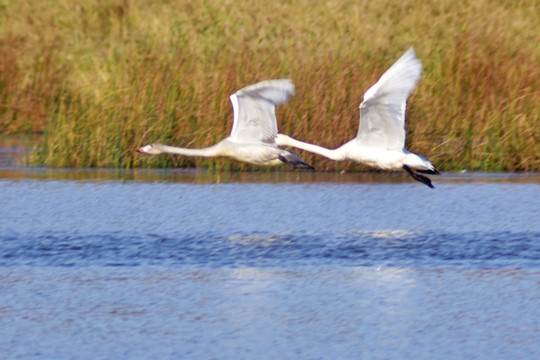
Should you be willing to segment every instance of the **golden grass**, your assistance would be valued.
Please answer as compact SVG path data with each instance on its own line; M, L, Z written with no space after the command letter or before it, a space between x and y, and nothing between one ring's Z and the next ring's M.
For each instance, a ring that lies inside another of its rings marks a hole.
M476 169L503 171L540 171L540 6L537 1L481 0L459 2L448 0L323 1L301 0L255 3L247 0L177 1L94 0L44 2L25 0L0 0L0 130L4 133L44 133L43 142L32 158L35 164L64 167L122 167L197 166L242 169L252 167L224 159L197 159L164 156L150 157L134 153L141 144L159 142L188 147L208 146L228 135L232 119L228 96L239 88L264 79L290 77L297 86L297 95L277 110L280 132L328 147L338 146L356 135L358 124L358 106L364 91L411 45L424 64L424 76L408 102L407 139L409 149L429 157L440 170ZM352 163L335 163L305 152L299 154L321 170L352 170L360 168Z

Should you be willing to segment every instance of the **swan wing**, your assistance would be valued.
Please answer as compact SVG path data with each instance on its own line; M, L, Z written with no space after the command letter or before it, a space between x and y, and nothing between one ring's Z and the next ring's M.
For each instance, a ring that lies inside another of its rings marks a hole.
M383 148L391 150L402 150L405 143L405 118L406 100L414 88L421 75L422 67L420 60L416 57L413 48L409 48L380 78L377 82L366 91L362 102L359 107L360 111L360 125L356 139L364 145L376 148Z
M245 143L264 143L275 144L275 139L277 135L277 120L275 114L275 106L286 102L290 96L294 94L295 88L291 80L287 79L279 79L263 81L253 85L248 86L239 90L230 97L234 113L232 130L229 139L236 142Z

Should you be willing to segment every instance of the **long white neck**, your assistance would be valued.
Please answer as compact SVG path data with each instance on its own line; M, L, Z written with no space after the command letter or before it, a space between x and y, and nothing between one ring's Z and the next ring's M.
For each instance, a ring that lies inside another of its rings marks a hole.
M283 134L278 134L276 138L276 142L278 146L289 146L304 150L310 152L317 154L332 160L344 160L344 157L340 151L336 151L339 149L329 149L316 145L300 141Z
M176 147L165 145L160 144L160 149L165 153L180 155L186 156L207 157L212 157L221 155L218 147L215 145L206 148L196 149Z

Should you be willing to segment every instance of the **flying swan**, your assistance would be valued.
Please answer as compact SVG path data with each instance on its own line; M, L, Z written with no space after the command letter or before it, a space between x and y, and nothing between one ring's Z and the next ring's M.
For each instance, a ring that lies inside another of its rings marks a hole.
M317 154L332 160L351 160L384 170L406 170L412 178L423 183L432 188L431 179L421 174L440 174L426 158L404 149L405 141L405 117L406 101L421 75L422 69L421 62L416 58L413 48L409 48L380 78L377 82L366 91L362 102L359 107L360 113L360 121L359 128L356 138L335 149L330 149L296 140L284 134L278 134L276 140L278 146L290 146Z
M275 114L275 106L286 102L290 96L294 94L295 88L291 80L287 79L263 81L243 88L230 96L234 114L232 129L229 136L211 147L196 149L176 147L156 143L143 146L136 151L142 153L154 155L165 153L188 156L213 157L222 156L257 165L278 165L284 163L294 168L307 169L313 169L313 167L305 162L294 153L278 148L275 140L277 135L277 120Z

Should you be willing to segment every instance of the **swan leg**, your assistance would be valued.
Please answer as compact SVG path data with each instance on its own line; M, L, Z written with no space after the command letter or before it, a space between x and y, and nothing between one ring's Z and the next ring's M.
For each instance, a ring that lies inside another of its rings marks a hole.
M302 160L300 157L295 154L291 152L286 151L279 155L278 156L279 160L288 165L292 168L295 169L306 169L315 170L315 168Z
M409 174L412 178L420 182L421 182L431 188L434 188L429 178L418 173L416 173L410 168L406 165L403 165L403 167Z

